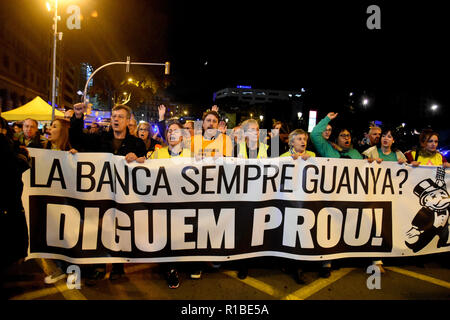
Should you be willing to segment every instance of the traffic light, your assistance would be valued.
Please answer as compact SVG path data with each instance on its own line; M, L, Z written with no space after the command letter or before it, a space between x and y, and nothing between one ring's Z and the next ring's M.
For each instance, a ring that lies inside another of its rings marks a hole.
M170 73L170 62L165 62L165 75L169 75Z

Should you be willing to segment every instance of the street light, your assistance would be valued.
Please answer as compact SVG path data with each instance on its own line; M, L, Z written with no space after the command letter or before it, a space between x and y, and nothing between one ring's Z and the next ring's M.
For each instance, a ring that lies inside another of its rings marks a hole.
M91 74L86 83L84 88L83 97L83 102L86 103L88 102L87 97L87 91L88 85L91 80L97 72L106 67L113 65L118 65L118 64L127 66L126 67L126 72L129 72L130 65L137 65L158 66L165 66L165 74L168 75L170 71L170 62L160 63L151 63L131 62L129 55L126 62L111 62L103 65L98 68Z
M439 106L435 104L431 106L431 110L436 111L439 107Z
M364 106L367 106L369 102L367 98L364 98L362 103L363 103Z
M53 37L54 35L53 44L53 53L52 86L52 121L54 120L55 114L55 107L56 87L56 59L57 39L62 40L63 33L61 32L58 33L57 28L57 26L58 20L62 19L58 16L58 0L53 0L55 1L54 12L53 23L54 21L53 28L54 32ZM51 7L49 2L45 3L49 12L51 8Z

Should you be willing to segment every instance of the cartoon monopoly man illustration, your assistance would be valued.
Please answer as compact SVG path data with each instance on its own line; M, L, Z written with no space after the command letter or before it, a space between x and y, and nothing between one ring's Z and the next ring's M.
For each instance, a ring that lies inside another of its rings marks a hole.
M448 246L449 228L450 197L444 180L445 172L444 168L438 168L436 182L431 179L425 179L415 186L414 190L414 194L418 196L420 204L422 207L417 213L413 220L411 229L406 233L407 239L405 243L415 253L421 250L429 244L437 234L439 238L437 245L438 248Z

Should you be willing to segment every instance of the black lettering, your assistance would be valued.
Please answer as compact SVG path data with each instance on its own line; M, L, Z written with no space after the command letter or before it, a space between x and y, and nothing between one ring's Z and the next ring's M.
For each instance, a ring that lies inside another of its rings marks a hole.
M281 177L280 182L280 192L287 192L292 193L293 191L294 190L286 189L285 186L285 181L287 180L291 180L294 178L291 176L287 176L286 174L287 168L293 168L296 166L293 164L283 164L282 169Z
M196 175L200 174L199 173L199 169L193 166L187 166L182 169L182 176L183 178L194 186L194 191L190 192L183 186L181 189L184 194L188 195L192 195L198 192L199 190L199 185L193 180L189 177L187 176L186 172L189 170L193 170Z
M170 186L166 172L164 167L160 167L158 171L153 194L155 196L160 188L165 189L166 189L168 195L172 195L172 193L170 187ZM161 178L162 177L164 181L164 184L162 185L160 184Z
M374 194L376 194L376 188L377 182L379 178L381 172L381 168L378 168L378 171L376 176L375 178L375 174L373 168L370 168L371 173L373 182L374 182L373 191Z
M46 187L51 187L53 181L60 181L62 189L66 189L66 185L64 179L61 166L59 159L54 159L52 165ZM56 178L54 177L55 171L58 171L58 176L60 177Z
M244 172L244 188L243 193L247 193L248 189L248 182L251 180L258 180L261 176L261 169L259 166L255 165L245 165ZM249 172L250 168L253 168L257 170L257 174L255 176L251 177L249 176Z
M150 193L151 189L150 185L147 185L145 191L139 191L137 185L137 171L140 170L144 170L145 172L146 177L150 177L151 175L150 171L148 168L141 166L137 166L132 169L132 178L133 190L136 194L143 195L147 195Z
M278 166L274 165L264 165L263 185L263 193L266 193L267 187L267 183L270 179L272 186L273 192L277 192L276 183L275 184L275 179L278 175L279 174L279 170ZM270 168L271 167L277 170L276 171L274 175L270 177L269 175L268 177L268 168ZM292 190L290 191L282 191L285 192L292 192ZM282 186L284 187L283 183ZM289 177L284 177L287 178Z
M322 171L320 185L320 190L321 192L326 194L333 193L335 189L336 183L337 167L335 166L333 166L333 170L332 185L331 189L327 190L325 190L324 186L325 182L326 172L326 167L324 166L322 166Z
M313 188L311 189L307 189L306 184L307 186L307 175L308 169L313 168L315 172L315 176L319 174L319 170L317 166L313 165L308 165L304 167L302 177L303 175L302 182L302 187L304 192L307 193L311 194L312 193L317 193L318 181L318 179L313 179L309 180L313 183Z
M341 188L345 186L346 188L347 186L347 191L350 195L352 193L350 183L350 181L348 167L344 167L339 183L337 189L336 193L340 193ZM344 180L345 178L345 182L344 184Z
M354 188L354 193L357 194L358 192L358 184L357 179L360 182L363 189L366 194L368 194L369 180L368 178L369 174L369 168L365 168L365 179L363 179L359 171L359 168L355 166Z
M395 193L392 181L391 175L391 171L390 169L386 169L385 180L384 178L383 186L381 194L385 194L385 190L386 188L390 188L392 194L396 194ZM386 183L389 182L389 184Z
M236 165L230 184L227 183L227 178L225 172L224 166L219 166L218 179L218 184L217 193L220 194L222 189L222 181L224 182L226 193L230 193L232 189L235 182L236 182L236 194L240 194L240 165Z
M128 166L125 165L124 168L124 180L126 181L123 181L119 174L115 165L114 166L115 180L115 184L114 188L116 191L117 193L117 182L119 182L119 184L121 187L125 195L129 195L129 181Z
M115 192L113 182L112 172L110 164L107 160L104 164L99 180L99 181L96 192L101 192L102 187L104 184L109 185L110 185L111 192ZM108 180L105 180L105 176L108 175Z
M35 157L31 157L31 164L30 181L30 186L33 187L47 187L47 184L36 184L35 175Z
M95 166L90 162L78 162L77 165L77 191L80 192L90 192L94 190L95 186L95 179L92 177L95 172ZM82 189L82 186L81 181L84 177L84 179L89 179L91 183L89 187L86 189ZM85 166L85 165L89 167L90 167L90 172L87 174L82 175L82 167Z
M210 191L206 190L206 182L208 181L212 181L215 179L213 178L207 178L207 170L209 169L213 169L216 167L214 166L203 166L202 169L202 179L201 190L201 194L214 194L214 191Z
M64 232L65 220L66 216L63 212L61 215L59 230L59 240L64 240Z

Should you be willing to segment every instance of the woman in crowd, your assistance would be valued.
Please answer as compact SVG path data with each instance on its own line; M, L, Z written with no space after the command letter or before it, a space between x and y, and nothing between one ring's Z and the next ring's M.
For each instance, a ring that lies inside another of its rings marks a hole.
M408 163L410 163L413 167L417 167L420 165L443 166L446 168L450 167L450 165L447 161L445 157L437 150L439 139L439 134L430 129L426 129L421 132L419 139L419 146L418 150L409 151L405 154Z
M306 161L309 157L315 157L315 153L311 151L306 150L307 146L308 138L308 133L301 129L296 129L289 134L289 150L279 157L285 157L292 156L295 160L299 157Z
M339 114L331 112L327 114L327 116L318 123L313 129L311 133L311 139L317 151L322 157L335 158L364 159L356 149L354 149L351 143L351 136L350 131L344 128L337 130L338 135L334 144L329 143L322 135L328 124L331 120L335 119ZM319 272L319 277L328 278L331 274L331 261L324 261Z
M246 159L257 159L268 158L270 154L270 146L260 140L259 129L259 124L256 120L252 119L248 119L242 123L239 129L241 130L242 137L236 142L233 153L236 157ZM252 259L245 259L237 261L238 274L238 278L243 279L247 278L248 272L248 266L257 263L255 262L261 259L254 258Z
M373 146L369 148L363 152L363 156L369 160L369 162L376 161L380 163L383 161L395 161L401 164L406 163L406 158L404 154L396 147L395 142L397 139L394 129L386 128L381 131L381 138L377 145Z
M341 129L337 131L338 135L334 144L329 143L322 135L323 132L326 128L329 122L337 117L339 115L337 113L329 112L327 116L318 123L313 129L311 133L311 139L317 151L322 157L335 158L363 159L360 153L355 149L353 147L351 143L351 135L349 130L345 128L341 128Z
M184 128L182 124L178 122L171 122L166 131L166 140L168 145L162 148L155 150L152 155L150 159L166 159L176 157L191 157L190 146L185 144L184 141L187 138L182 134L185 132Z
M329 140L330 137L332 132L332 126L329 124L327 124L326 128L322 133L323 138L327 140Z
M66 120L62 119L55 119L51 124L49 128L49 134L46 149L49 149L57 151L68 151L74 155L78 150L73 149L69 141L69 134L70 122ZM60 260L53 260L56 266L56 271L45 278L44 281L47 284L52 284L66 277L65 271L67 267L67 262ZM46 264L50 264L49 260L44 260Z
M270 132L268 137L266 138L268 139L267 143L269 146L273 143L270 141L278 139L280 140L278 142L279 144L278 154L275 154L276 151L274 150L273 156L279 156L289 150L288 138L290 130L286 122L276 121L273 125L273 132Z
M55 119L51 124L49 128L49 132L48 141L45 149L57 150L62 151L68 151L73 154L78 151L72 148L69 139L69 134L70 122L66 120L60 119Z
M168 159L178 157L191 157L191 152L189 148L185 148L183 141L184 140L183 131L185 131L182 124L177 122L172 122L168 127L166 131L166 140L168 145L162 148L156 150L151 154L151 159ZM168 263L164 265L164 270L169 288L174 289L179 287L179 277L177 269L175 263Z
M234 154L237 157L248 159L247 158L253 159L268 158L270 153L270 146L265 143L260 141L259 126L258 122L253 119L248 119L242 123L241 127L243 131L244 137L240 142L235 145Z
M311 157L315 157L315 153L311 151L307 150L308 133L301 129L296 129L289 134L289 145L290 149L279 157L287 157L291 156L295 160L299 158L306 160ZM288 270L292 272L294 276L294 278L298 284L305 284L306 280L303 272L303 268L302 264L298 261L294 260L288 260Z
M384 128L381 132L381 138L376 145L369 148L363 152L363 156L367 158L369 162L377 161L379 164L383 161L394 161L400 164L406 163L406 158L404 154L396 147L395 142L397 138L393 129L389 128ZM374 260L373 265L377 266L381 273L385 273L382 260Z
M155 149L159 143L160 142L152 138L151 127L150 123L146 122L140 122L137 128L137 136L144 141L146 148L147 152L146 154L146 158L150 158Z

